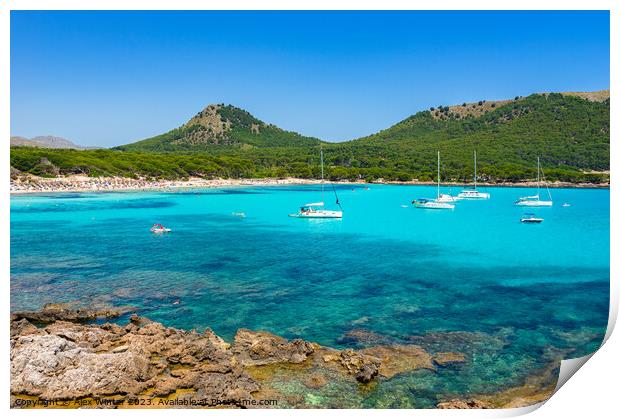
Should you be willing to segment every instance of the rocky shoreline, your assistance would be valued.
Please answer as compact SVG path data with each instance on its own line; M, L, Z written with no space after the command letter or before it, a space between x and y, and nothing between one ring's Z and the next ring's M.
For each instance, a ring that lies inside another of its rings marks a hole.
M192 178L188 180L151 180L114 177L103 177L73 176L46 178L29 175L21 175L10 179L10 194L75 192L130 191L173 190L196 188L211 188L237 186L264 186L316 184L321 182L316 179L286 178L278 179L274 178L254 179L214 179ZM594 184L590 183L582 183L554 182L547 185L551 188L609 188L609 183ZM492 183L479 182L478 186L499 187L536 187L536 182L514 182ZM404 182L378 180L368 184L421 185L435 185L435 182L412 181ZM444 182L444 186L457 186L462 187L464 183ZM337 181L336 184L354 184L353 182L343 181Z
M288 340L267 332L239 329L232 343L226 342L209 329L201 333L170 328L133 314L125 326L102 321L127 313L127 309L108 309L102 310L74 309L60 305L48 305L38 312L12 313L11 318L10 356L11 360L11 406L17 408L57 406L69 408L80 407L191 407L276 408L340 407L338 398L346 399L348 394L339 394L335 400L323 400L315 394L328 386L340 385L352 392L366 392L395 376L417 370L435 371L439 368L455 368L466 362L467 354L448 352L431 354L417 344L380 344L362 349L334 349L300 339ZM546 400L553 392L553 376L495 394L440 401L437 408L487 408L520 407ZM292 390L282 383L298 383Z

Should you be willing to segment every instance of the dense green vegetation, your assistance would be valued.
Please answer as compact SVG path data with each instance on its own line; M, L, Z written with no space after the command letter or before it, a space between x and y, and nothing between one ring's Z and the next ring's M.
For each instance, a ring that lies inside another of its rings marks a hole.
M16 169L36 175L46 177L54 176L58 174L84 174L90 176L119 176L135 178L139 177L175 179L193 176L238 178L256 176L257 170L251 160L235 157L216 157L203 153L190 154L127 152L103 149L91 150L79 150L49 149L22 147L11 147L11 166Z
M321 140L311 137L306 137L294 132L283 130L274 125L264 123L253 116L248 112L230 105L218 105L222 107L217 112L223 121L229 121L230 128L223 133L217 135L210 126L204 126L194 123L172 130L164 134L130 144L117 147L114 149L126 151L167 152L182 152L186 151L195 152L206 151L212 153L214 148L228 147L249 149L257 147L305 147L317 144Z
M92 176L111 175L163 178L182 178L190 176L221 177L285 177L315 178L319 176L318 157L320 143L324 147L326 163L326 173L331 179L396 180L405 181L415 179L426 181L436 178L436 151L442 153L442 177L447 180L466 181L471 179L473 170L472 154L474 149L478 151L478 174L481 181L519 181L535 178L536 156L540 156L547 180L602 182L608 180L608 175L596 172L609 171L609 101L594 102L558 93L517 98L478 117L462 117L446 107L420 112L387 129L367 137L342 143L325 143L263 123L244 111L229 106L220 108L221 119L230 121L230 128L223 137L208 137L206 143L195 142L208 135L204 127L193 125L185 126L162 135L111 150L55 150L15 147L11 149L11 165L18 170L39 175L82 173ZM252 125L259 126L258 132L252 130Z

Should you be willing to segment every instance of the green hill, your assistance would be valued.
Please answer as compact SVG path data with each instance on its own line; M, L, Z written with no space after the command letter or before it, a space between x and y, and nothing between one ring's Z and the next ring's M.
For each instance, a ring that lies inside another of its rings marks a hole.
M473 172L472 153L477 150L479 179L493 182L530 180L535 177L535 160L540 155L547 179L576 182L608 182L610 110L609 91L586 93L538 94L501 101L483 101L453 106L442 106L419 112L387 129L366 137L341 143L322 143L326 160L326 173L331 179L392 180L434 180L437 150L442 153L442 177L447 180L470 181ZM94 176L103 175L139 176L175 178L191 176L252 177L277 177L292 176L306 178L318 177L318 139L283 130L264 123L243 110L231 106L211 105L182 126L165 134L110 150L85 151L36 149L17 147L11 148L11 166L18 170L41 175L61 173L86 173Z
M379 133L343 144L349 150L364 150L364 154L381 157L386 165L428 178L433 176L436 152L441 151L444 168L448 176L457 179L467 178L471 172L473 149L478 151L480 175L493 180L519 180L531 175L536 156L540 156L543 166L560 177L563 172L573 177L575 172L609 170L609 128L610 124L609 99L601 102L585 100L575 96L556 94L538 94L503 102L500 107L490 107L478 116L465 116L456 109L447 106L418 113ZM472 104L481 108L484 103Z
M124 151L137 151L160 152L209 151L215 148L243 148L287 146L307 146L316 144L321 140L303 136L297 133L283 130L274 125L259 120L246 111L230 105L217 104L208 106L182 126L161 135L115 148Z

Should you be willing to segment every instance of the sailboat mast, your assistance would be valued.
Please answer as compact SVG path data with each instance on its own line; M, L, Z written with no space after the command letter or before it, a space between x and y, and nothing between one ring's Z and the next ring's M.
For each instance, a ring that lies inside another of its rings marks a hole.
M437 165L437 198L439 198L440 192L440 153L438 150L437 156L438 154Z
M320 147L320 151L321 171L321 184L322 202L326 202L324 200L324 170L323 153L322 144Z
M477 187L477 161L476 152L474 149L474 189L478 188Z
M540 191L540 159L538 155L537 158L537 195L539 199Z

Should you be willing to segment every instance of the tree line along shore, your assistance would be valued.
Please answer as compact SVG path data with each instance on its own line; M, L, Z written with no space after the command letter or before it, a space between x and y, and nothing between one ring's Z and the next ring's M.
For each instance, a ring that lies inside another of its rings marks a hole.
M605 184L609 181L610 157L610 107L609 90L596 100L557 93L531 95L510 100L435 107L417 113L388 128L366 137L340 142L327 142L282 129L258 119L246 111L231 105L209 105L181 126L163 134L110 149L80 150L13 146L10 153L11 175L27 174L43 177L82 175L93 177L118 177L153 180L286 178L320 179L319 148L324 148L325 178L334 181L361 181L428 182L436 179L436 153L442 152L442 180L446 182L469 182L473 176L473 151L478 155L478 181L490 183L525 182L536 178L536 158L540 158L545 177L550 182Z
M320 178L320 168L316 155L307 154L307 162L291 161L296 156L289 156L282 160L274 157L262 159L258 156L217 156L201 153L186 154L127 152L108 150L65 150L19 147L11 147L11 178L16 181L22 175L31 175L41 178L61 178L74 175L81 175L93 178L108 177L153 181L160 180L188 180L192 178L214 179L218 178L237 179L293 178L310 180ZM325 152L326 159L325 178L332 181L347 181L370 182L383 181L406 182L431 182L436 179L435 159L430 154L427 166L413 170L396 168L397 162L386 166L378 162L359 165L343 165L327 148ZM536 178L536 161L534 156L531 166L503 163L492 165L478 161L478 182L493 184L527 182ZM609 170L579 170L574 168L552 167L543 166L546 179L551 182L604 184L609 181ZM457 167L442 157L442 180L446 182L471 182L473 175L472 162L460 163Z

